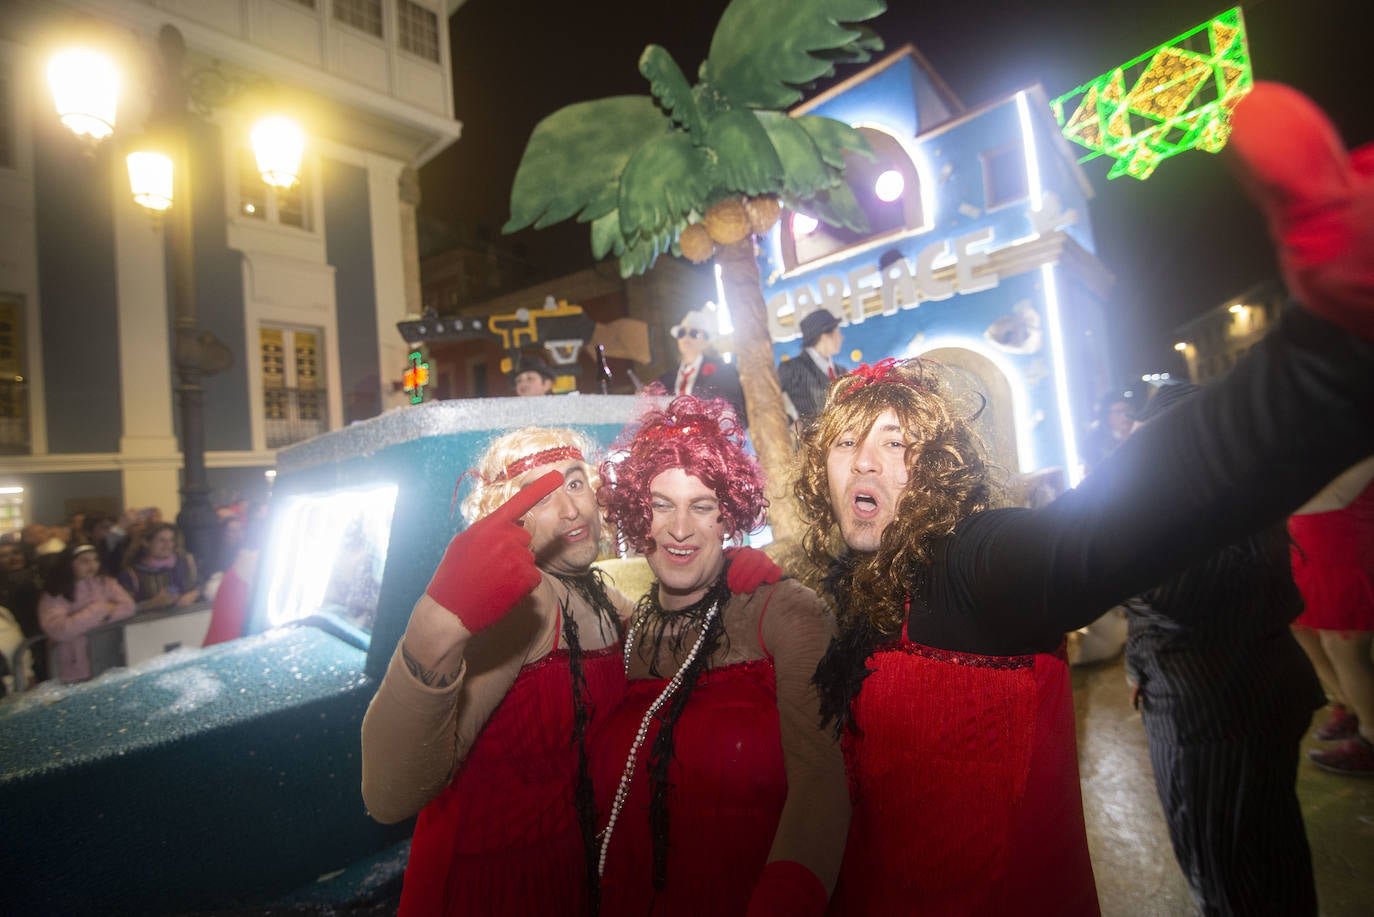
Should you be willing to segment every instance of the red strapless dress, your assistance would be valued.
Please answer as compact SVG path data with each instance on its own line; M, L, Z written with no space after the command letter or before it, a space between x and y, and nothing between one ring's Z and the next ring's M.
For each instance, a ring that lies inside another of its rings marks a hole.
M488 722L450 785L418 815L398 913L416 917L494 915L581 915L587 912L585 853L573 801L578 753L573 738L572 684L567 650L557 650L524 668ZM620 645L583 652L583 670L593 706L587 735L615 708L626 690Z
M844 745L853 806L851 829L830 914L992 914L1097 915L1099 910L1083 821L1069 668L1061 655L994 657L932 649L904 639L879 649L870 659L871 673L852 708L859 735L846 735Z
M1374 631L1374 483L1370 483L1351 504L1340 510L1290 517L1288 526L1293 542L1291 552L1293 577L1304 599L1305 610L1293 623L1325 630Z
M659 725L655 720L637 757L637 769L610 844L602 884L602 914L606 917L658 915L725 916L744 914L751 894L766 862L787 793L772 662L764 659L710 669L702 676L677 723L674 739L675 755L669 769L669 848L665 888L655 896L652 884L652 837L649 822L648 760ZM597 737L593 758L600 826L604 828L627 756L644 713L661 692L667 680L645 679L630 681L624 702L610 717Z

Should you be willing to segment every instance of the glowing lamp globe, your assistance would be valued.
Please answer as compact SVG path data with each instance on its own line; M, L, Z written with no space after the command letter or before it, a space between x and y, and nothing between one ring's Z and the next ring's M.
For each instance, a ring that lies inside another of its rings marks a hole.
M807 235L815 231L819 225L818 221L814 218L802 213L794 213L792 217L791 228L794 237L799 237Z
M891 203L897 201L901 196L904 190L904 179L900 172L893 170L888 170L879 175L875 183L875 196L884 203Z
M160 212L169 208L173 200L173 161L165 154L154 152L132 152L126 159L132 192L136 202L149 210Z
M57 53L50 61L47 74L56 109L62 123L79 136L88 136L98 141L111 134L115 126L119 79L119 74L112 61L100 53L84 49L71 49Z
M262 178L267 184L288 189L298 181L304 146L304 132L296 122L284 116L272 116L260 120L251 130L251 143Z

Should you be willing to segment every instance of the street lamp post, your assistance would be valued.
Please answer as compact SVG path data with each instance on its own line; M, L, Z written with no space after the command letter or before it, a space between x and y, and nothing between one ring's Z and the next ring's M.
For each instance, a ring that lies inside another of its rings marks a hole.
M136 150L127 159L134 199L154 212L167 211L168 252L172 277L175 388L180 418L180 440L183 462L177 522L193 555L207 560L217 543L218 517L209 499L205 457L204 377L229 369L233 355L223 343L199 326L195 276L190 139L193 104L201 111L245 86L215 70L209 75L230 88L208 101L195 96L195 75L186 76L186 46L179 29L164 23L158 34L159 66L147 129L166 148L157 153ZM97 142L114 130L114 106L110 96L113 68L107 61L85 51L56 57L50 71L56 102L64 124ZM271 185L290 187L299 175L303 139L299 128L281 117L260 121L252 134L262 178ZM77 90L107 90L93 98L85 112ZM96 68L105 78L74 72L72 65Z
M149 124L164 131L172 147L174 207L170 211L168 247L171 264L174 325L174 368L177 375L176 395L180 418L180 436L183 459L180 511L176 521L192 554L208 562L210 549L217 544L217 516L210 502L205 462L205 437L203 377L216 369L206 365L206 351L199 326L195 284L192 191L189 145L189 118L184 74L186 45L178 29L163 24L158 37L160 66Z

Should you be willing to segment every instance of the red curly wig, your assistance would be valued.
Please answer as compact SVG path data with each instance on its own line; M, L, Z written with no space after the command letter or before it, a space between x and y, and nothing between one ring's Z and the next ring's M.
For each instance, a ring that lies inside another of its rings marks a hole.
M608 521L615 525L633 548L643 554L651 554L655 546L649 535L652 517L651 482L664 471L680 468L716 493L722 526L730 538L737 539L761 526L767 505L763 473L754 459L743 450L744 435L728 402L685 395L675 398L666 407L651 409L623 432L600 470L602 484L597 496Z

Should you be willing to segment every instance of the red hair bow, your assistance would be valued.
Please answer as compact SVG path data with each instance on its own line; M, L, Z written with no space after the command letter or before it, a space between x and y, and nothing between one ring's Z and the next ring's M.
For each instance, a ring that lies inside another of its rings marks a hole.
M889 378L895 371L901 361L888 357L873 365L863 364L851 370L848 375L862 379L864 385L898 380Z

